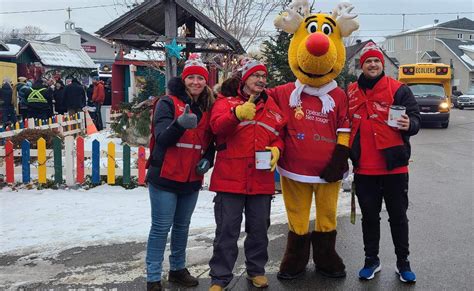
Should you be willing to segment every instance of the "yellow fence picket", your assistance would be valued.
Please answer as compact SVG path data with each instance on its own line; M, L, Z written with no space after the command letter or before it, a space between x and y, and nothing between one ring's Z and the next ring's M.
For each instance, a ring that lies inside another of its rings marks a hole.
M108 167L107 173L108 171L107 180L107 184L111 185L115 184L115 145L113 142L109 142L108 145L108 158L107 169Z
M46 175L47 171L46 166L46 142L44 138L40 138L37 143L38 151L38 181L41 185L46 183Z

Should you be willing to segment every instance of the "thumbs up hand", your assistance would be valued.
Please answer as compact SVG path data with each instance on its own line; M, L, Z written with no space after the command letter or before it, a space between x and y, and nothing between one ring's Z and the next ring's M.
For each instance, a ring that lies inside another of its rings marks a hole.
M255 95L251 95L248 100L248 101L241 105L238 105L235 109L235 113L237 118L242 121L245 120L251 120L255 117L256 111L256 105L253 103L255 99Z
M197 116L193 113L190 112L190 108L189 104L186 104L185 109L182 115L180 115L177 119L177 123L181 126L186 129L192 129L197 127Z

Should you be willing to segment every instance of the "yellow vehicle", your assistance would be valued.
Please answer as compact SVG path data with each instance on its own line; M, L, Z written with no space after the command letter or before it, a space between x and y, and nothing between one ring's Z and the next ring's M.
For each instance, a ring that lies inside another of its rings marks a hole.
M17 82L17 64L15 63L6 62L0 61L0 82L3 82L4 79L7 78L11 81L15 83Z
M449 120L451 104L451 69L449 65L438 63L418 63L416 64L408 64L399 66L399 81L409 86L415 97L419 105L420 109L422 123L433 123L440 124L443 128L447 128L449 124Z

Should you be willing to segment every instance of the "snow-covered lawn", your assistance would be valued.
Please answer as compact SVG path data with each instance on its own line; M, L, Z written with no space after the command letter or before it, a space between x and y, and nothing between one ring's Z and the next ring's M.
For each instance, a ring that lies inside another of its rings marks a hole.
M146 241L150 225L150 208L147 188L141 187L130 190L126 190L119 186L104 185L88 190L53 190L49 189L39 190L23 190L15 191L7 187L0 190L0 241L1 249L0 254L20 254L32 252L52 254L71 247L134 241L141 242ZM215 224L213 213L213 202L214 192L206 191L201 191L191 224L191 240L195 235L213 237ZM271 220L273 224L286 222L286 217L282 195L276 195L272 205ZM348 193L341 193L339 208L339 215L346 214L350 211L350 199Z

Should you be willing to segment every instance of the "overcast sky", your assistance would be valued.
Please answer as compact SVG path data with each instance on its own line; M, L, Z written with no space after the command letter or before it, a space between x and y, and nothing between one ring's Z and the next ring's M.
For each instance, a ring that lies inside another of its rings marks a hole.
M27 25L39 26L43 31L54 36L64 30L64 22L67 18L67 11L55 11L11 13L17 11L42 10L81 7L103 5L112 5L107 7L101 7L72 10L71 17L77 26L88 32L94 32L129 10L126 6L138 1L140 4L144 0L72 0L68 1L60 0L0 0L0 29L21 28ZM353 12L360 13L359 19L360 25L359 38L364 40L371 38L377 40L383 40L381 36L397 33L402 29L403 23L401 15L366 15L370 14L400 14L405 13L405 29L411 29L433 23L436 18L441 22L456 19L458 15L442 13L460 13L458 17L467 17L474 20L474 0L376 0L351 0L355 7ZM315 10L326 12L332 10L338 1L316 1ZM274 30L272 23L274 15L272 15L265 28L266 32ZM429 14L427 15L409 15L414 13Z

